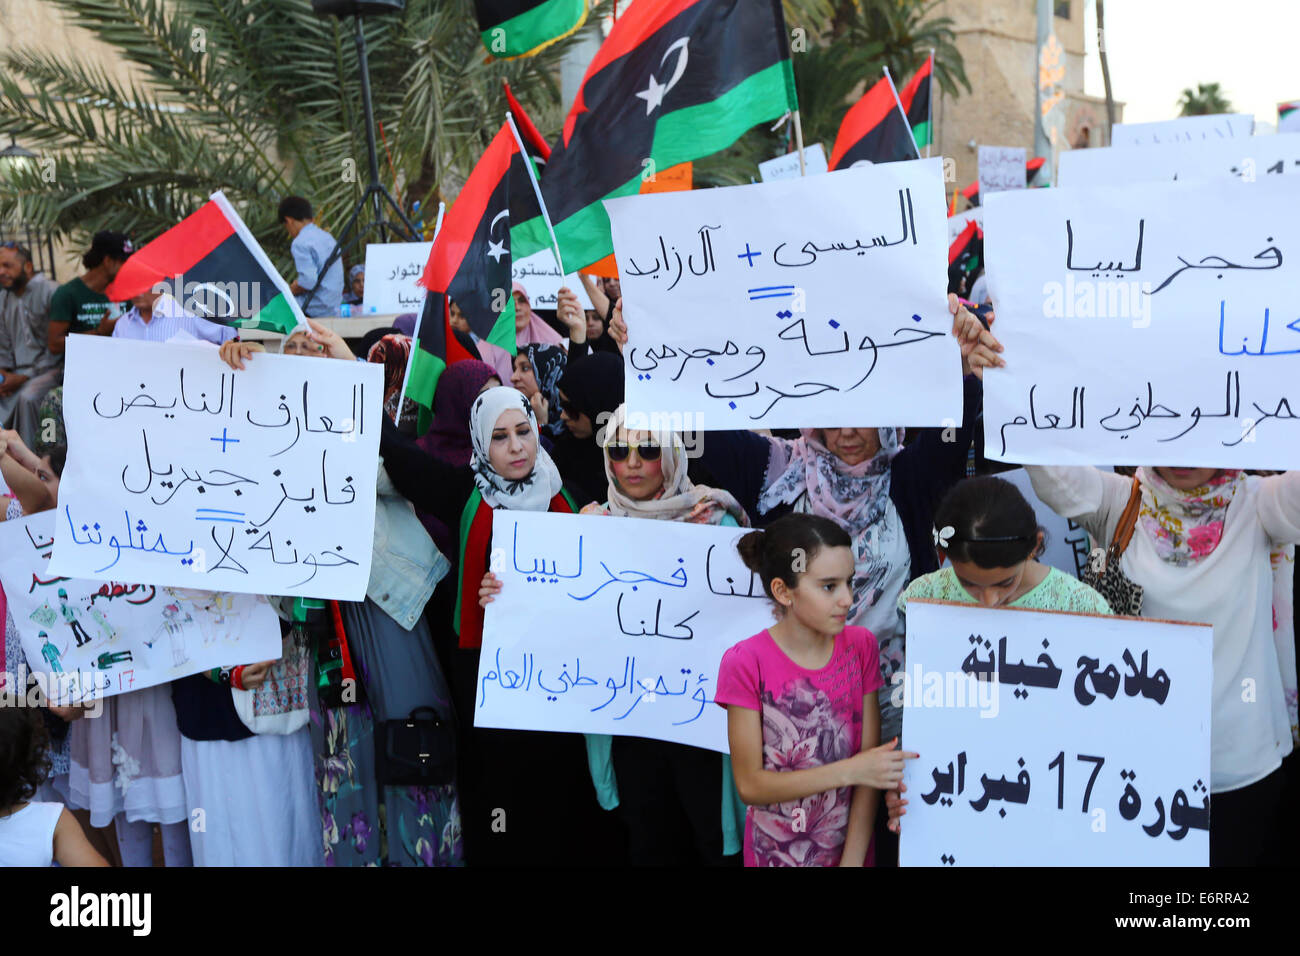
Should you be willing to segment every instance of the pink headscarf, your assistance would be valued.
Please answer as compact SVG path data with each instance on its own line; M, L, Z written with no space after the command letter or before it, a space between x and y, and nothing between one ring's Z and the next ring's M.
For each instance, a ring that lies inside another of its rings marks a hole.
M521 347L534 344L557 346L567 351L568 340L560 335L543 320L539 317L535 311L531 311L531 315L529 323L523 330L517 333L517 346ZM523 284L515 280L512 284L512 292L519 292L528 300L528 294Z

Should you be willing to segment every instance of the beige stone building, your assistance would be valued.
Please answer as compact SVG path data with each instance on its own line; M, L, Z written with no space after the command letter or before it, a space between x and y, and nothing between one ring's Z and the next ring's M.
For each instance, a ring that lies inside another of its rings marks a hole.
M957 163L957 185L964 186L977 178L977 146L1023 146L1034 156L1034 118L1038 74L1036 0L942 0L934 15L951 17L972 91L956 98L938 92L934 106L937 150ZM1057 149L1108 145L1105 98L1084 94L1085 6L1094 0L1055 0L1054 32L1062 48L1064 141ZM1115 121L1122 122L1122 104L1117 102Z

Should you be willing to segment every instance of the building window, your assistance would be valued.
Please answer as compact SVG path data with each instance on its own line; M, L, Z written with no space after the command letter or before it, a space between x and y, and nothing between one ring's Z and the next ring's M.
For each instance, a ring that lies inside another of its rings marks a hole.
M1070 0L1056 0L1055 5L1055 17L1070 20Z

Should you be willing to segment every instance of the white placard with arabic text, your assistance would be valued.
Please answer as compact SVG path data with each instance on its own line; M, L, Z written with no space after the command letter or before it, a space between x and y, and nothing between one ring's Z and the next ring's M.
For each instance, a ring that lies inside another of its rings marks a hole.
M365 314L421 313L427 291L417 283L422 279L432 248L433 242L409 242L405 243L371 243L366 248L365 289L363 310Z
M1115 187L1065 188L996 194L985 211L988 277L1006 369L989 369L984 378L985 453L998 460L1037 464L1116 464L1282 469L1300 467L1300 316L1294 304L1300 269L1300 176L1279 176L1247 184L1225 179Z
M1148 181L1180 181L1234 177L1247 183L1285 175L1300 176L1300 132L1240 139L1204 141L1144 147L1121 147L1072 150L1061 153L1058 180L1061 187L1119 185Z
M363 600L371 564L383 378L383 367L374 363L264 354L255 355L240 372L230 369L211 346L164 344L81 335L68 339L63 409L70 450L61 483L52 572L66 576L249 593Z
M714 703L718 666L725 649L773 624L772 610L759 581L742 564L734 544L748 529L630 518L560 515L494 510L492 569L503 582L502 590L486 610L474 719L475 726L642 736L728 752L725 710ZM537 627L538 621L564 622L562 627Z
M532 309L553 310L557 308L559 290L566 286L577 294L582 308L587 309L594 308L579 277L575 274L565 277L561 275L552 249L548 247L521 259L512 259L512 280L519 282L525 287Z
M1180 117L1172 120L1141 123L1120 123L1113 126L1111 136L1112 146L1134 146L1138 147L1157 146L1173 143L1209 142L1235 139L1239 140L1251 138L1254 128L1254 117L1250 114L1213 114L1209 115Z
M910 866L1206 866L1209 854L1210 720L1213 629L1208 625L912 601L907 605L906 680L895 689L903 701L903 747L922 756L906 762L907 812L901 826L900 865Z
M625 355L628 412L681 417L703 430L762 427L907 425L936 426L960 421L962 402L960 357L946 304L947 234L941 160L936 158L853 168L805 178L689 192L624 197L606 201L624 294L629 340Z
M48 572L47 561L54 540L55 510L0 523L0 577L31 673L47 699L70 704L144 688L210 669L277 659L282 655L279 620L264 597L184 588L66 578ZM12 662L5 662L9 676L18 687L25 683Z
M1026 188L1027 181L1026 158L1026 149L1022 147L978 146L978 176L980 200L983 204L989 195L995 192Z

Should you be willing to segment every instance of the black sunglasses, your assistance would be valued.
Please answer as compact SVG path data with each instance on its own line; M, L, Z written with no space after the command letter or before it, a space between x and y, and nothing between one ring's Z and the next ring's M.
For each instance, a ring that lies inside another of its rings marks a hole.
M636 445L638 455L642 461L654 461L660 458L662 450L660 445L656 443L645 443ZM607 446L607 453L610 460L620 462L627 460L630 454L631 447L625 443L615 443Z

